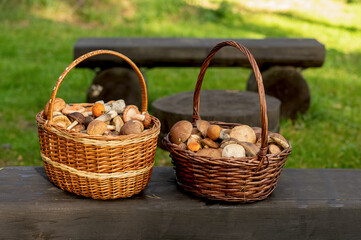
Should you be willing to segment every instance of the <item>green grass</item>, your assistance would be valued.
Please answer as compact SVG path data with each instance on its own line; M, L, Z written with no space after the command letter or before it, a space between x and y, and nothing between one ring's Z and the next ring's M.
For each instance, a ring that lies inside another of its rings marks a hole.
M201 37L244 38L287 37L316 38L327 47L326 61L322 68L307 69L303 73L310 87L312 99L309 111L293 122L289 120L281 120L281 133L292 143L293 151L286 162L286 167L306 168L361 168L361 94L361 28L358 23L361 22L361 3L347 4L343 1L329 1L329 7L337 4L342 7L326 9L320 5L323 1L315 1L316 5L311 10L295 9L280 11L275 10L253 9L240 5L236 0L223 3L219 1L170 1L162 0L140 1L91 1L85 2L72 0L60 1L21 0L17 1L0 1L0 77L0 166L35 165L42 165L40 154L35 117L49 99L56 80L67 66L71 64L74 44L79 37ZM151 70L144 69L149 82L148 93L150 103L158 98L183 91L193 91L199 68L156 68ZM219 68L208 71L202 89L223 89L228 88L244 90L249 73L246 69L229 69ZM58 95L68 102L85 102L87 89L94 75L90 70L75 69L67 77L61 86ZM156 155L157 165L171 165L167 152L159 149Z

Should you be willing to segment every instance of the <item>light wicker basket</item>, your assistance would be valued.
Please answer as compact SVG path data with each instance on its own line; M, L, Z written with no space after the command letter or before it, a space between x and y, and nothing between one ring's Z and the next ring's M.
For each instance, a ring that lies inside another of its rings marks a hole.
M108 54L116 56L126 61L131 66L138 76L141 87L142 101L142 112L146 112L148 104L147 99L147 91L144 79L140 71L134 63L128 58L122 54L108 50L98 50L87 53L78 58L66 68L59 78L53 90L50 101L48 119L44 118L43 111L36 115L41 154L46 172L51 182L58 186L62 189L80 195L97 199L112 199L129 197L142 191L149 182L153 167L158 136L160 131L160 121L151 115L152 120L151 127L139 134L122 135L114 137L110 136L94 136L69 130L53 123L53 111L54 101L58 90L65 76L79 63L90 57L101 54Z
M276 154L267 154L268 146L268 121L264 88L261 75L256 62L251 53L244 46L232 41L226 41L220 43L213 48L203 63L198 78L194 93L193 104L193 124L195 127L195 121L201 119L199 115L200 91L204 76L212 58L218 50L226 46L230 46L234 47L243 53L248 59L254 71L258 86L260 100L261 120L262 125L261 144L260 152L254 157L231 158L219 157L220 158L201 156L187 150L182 149L170 141L169 134L163 139L163 144L168 148L175 169L177 182L181 188L198 196L212 200L217 200L231 202L240 202L245 203L257 201L267 198L275 188L288 155L291 153L291 146ZM242 124L211 121L210 124L216 124L226 129L229 129Z

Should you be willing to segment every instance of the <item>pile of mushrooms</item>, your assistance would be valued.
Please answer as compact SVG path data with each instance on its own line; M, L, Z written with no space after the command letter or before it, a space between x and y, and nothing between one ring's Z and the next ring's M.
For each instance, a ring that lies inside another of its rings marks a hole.
M181 120L173 125L169 133L170 141L182 149L191 151L202 156L217 157L227 157L231 158L248 157L252 157L256 156L260 149L261 143L261 128L257 127L251 127L247 125L242 125L236 126L230 129L226 129L222 128L218 125L211 124L205 120L196 120L195 128L189 121ZM283 136L277 133L268 132L268 141L269 145L268 150L268 154L276 154L289 147L289 144Z
M91 135L106 135L113 136L133 134L137 134L142 132L146 129L150 127L151 122L151 118L148 112L140 113L138 107L134 105L126 105L124 100L120 99L116 101L110 101L106 103L103 101L99 101L95 103L66 104L64 100L60 98L56 98L54 102L53 113L53 123L70 130ZM49 113L50 100L44 108L43 115L46 119Z

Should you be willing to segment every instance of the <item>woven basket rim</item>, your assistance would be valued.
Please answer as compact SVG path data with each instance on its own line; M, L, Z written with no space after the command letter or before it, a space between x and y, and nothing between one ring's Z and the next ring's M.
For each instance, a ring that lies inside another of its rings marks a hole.
M152 124L150 128L146 129L142 132L137 134L121 135L117 136L99 135L91 135L70 130L67 129L58 125L54 124L49 125L49 127L53 128L65 135L75 138L81 139L85 139L113 141L118 141L134 139L140 138L154 133L159 131L160 129L161 124L159 119L151 115L150 115L152 120ZM48 120L43 118L43 110L36 115L36 119L38 123L39 124L45 126L48 122L49 124Z
M163 139L168 149L171 153L175 153L183 155L184 157L192 160L195 162L202 162L202 164L216 165L229 166L258 166L259 161L257 156L253 157L227 158L229 157L216 157L202 156L187 149L182 149L177 145L173 143L169 140L169 132ZM267 154L268 159L272 160L281 159L287 156L292 152L292 148L290 144L289 147L276 154Z

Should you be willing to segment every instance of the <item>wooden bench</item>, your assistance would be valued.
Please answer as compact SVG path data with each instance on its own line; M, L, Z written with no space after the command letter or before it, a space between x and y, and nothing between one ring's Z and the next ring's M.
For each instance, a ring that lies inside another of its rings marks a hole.
M310 104L310 93L307 83L302 76L300 70L312 67L322 67L325 57L325 46L314 39L274 38L265 39L232 39L248 48L255 58L262 72L266 93L281 100L281 116L294 118L297 114L306 112ZM161 67L200 67L211 48L220 42L229 39L199 38L81 38L74 44L74 59L90 51L100 49L109 49L123 53L135 62L138 67L148 68ZM77 67L84 68L98 69L97 74L88 93L88 101L94 101L106 98L112 99L117 96L139 96L139 90L135 74L120 70L119 67L128 67L126 63L115 57L106 55L99 55L85 61ZM218 52L210 64L215 67L238 67L251 68L248 61L239 51L229 48ZM252 72L247 83L247 90L258 91ZM120 81L119 79L131 79L133 75L133 81ZM137 99L130 99L138 105ZM124 91L118 89L128 89Z
M249 204L231 204L209 201L195 197L180 190L177 186L172 167L155 167L149 185L139 194L131 198L106 201L85 198L61 190L50 182L43 167L0 167L0 239L297 239L361 239L361 169L283 169L277 187L271 195L265 200Z

